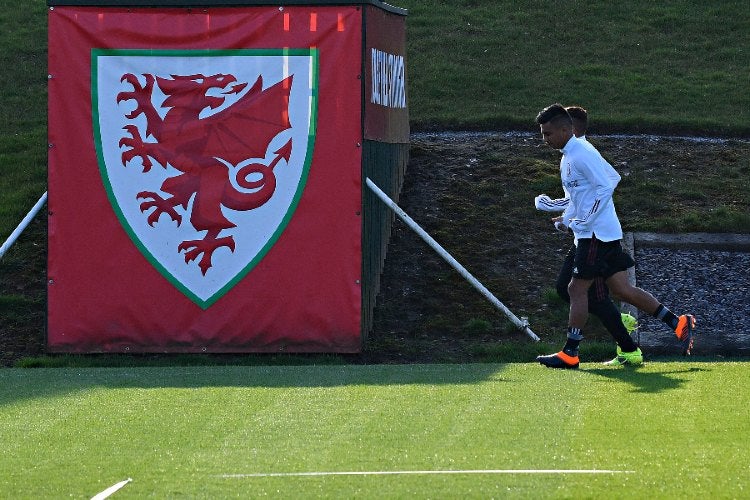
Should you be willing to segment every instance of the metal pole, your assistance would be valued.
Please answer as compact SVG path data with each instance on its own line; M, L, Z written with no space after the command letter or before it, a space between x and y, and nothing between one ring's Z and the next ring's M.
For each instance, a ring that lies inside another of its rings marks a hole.
M47 191L42 196L32 208L31 210L24 218L15 230L11 234L5 242L0 248L0 259L15 242L31 221L37 214L47 200Z
M540 341L539 337L531 331L528 322L525 318L521 319L517 317L499 300L457 261L392 200L370 179L366 178L366 185L413 230L432 248L455 269L476 289L490 301L493 305L499 309L520 329L535 341Z

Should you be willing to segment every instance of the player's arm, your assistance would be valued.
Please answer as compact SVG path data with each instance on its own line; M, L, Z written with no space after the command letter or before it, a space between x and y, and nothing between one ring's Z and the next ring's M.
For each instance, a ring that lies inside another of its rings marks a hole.
M545 194L540 195L535 198L535 206L537 210L549 212L562 212L562 215L552 218L551 220L556 230L567 233L568 229L569 216L565 216L570 210L570 195L566 188L563 186L564 198L552 199Z
M534 198L535 207L537 210L549 212L562 212L568 207L570 200L568 197L556 199L551 198L545 194L541 194Z
M562 212L566 210L570 203L570 199L566 192L565 198L553 199L545 194L538 195L534 200L535 207L537 210L549 212Z

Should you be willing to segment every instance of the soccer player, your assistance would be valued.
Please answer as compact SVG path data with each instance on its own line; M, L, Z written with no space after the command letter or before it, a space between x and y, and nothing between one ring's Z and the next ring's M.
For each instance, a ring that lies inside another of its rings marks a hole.
M588 126L588 112L583 108L579 106L569 106L565 108L571 118L573 134L578 138L583 140L587 140L585 136Z
M618 356L605 364L614 365L637 364L642 363L642 354L630 335L637 325L635 318L627 313L621 313L610 297L608 288L602 277L596 277L588 290L588 311L598 317L603 325L615 340L619 349L623 352L634 353L628 356ZM559 296L569 304L570 298L567 288L572 278L576 245L572 244L565 258L556 282L556 289ZM575 137L584 140L588 125L588 113L584 108L577 106L570 106L565 108L572 120L572 130ZM535 198L535 205L538 210L553 212L560 212L567 208L570 201L568 197L557 200L553 200L543 193ZM609 174L615 173L611 180L616 184L619 180L619 175L612 169ZM551 220L555 223L561 221L563 217L556 217ZM563 225L559 225L560 229L568 230Z
M546 366L554 368L579 368L578 352L589 310L588 291L597 277L601 277L612 293L639 309L660 319L672 329L683 344L685 352L689 353L692 347L695 318L692 314L675 315L648 292L630 284L627 278L627 269L634 266L634 260L621 248L622 230L616 213L612 196L620 176L591 144L574 136L572 118L561 104L554 104L542 110L536 117L543 139L547 144L563 153L560 163L561 180L567 201L562 216L554 222L557 229L567 228L573 232L576 250L573 261L572 277L567 288L570 299L570 306L566 344L558 353L537 357L537 361ZM622 358L625 364L642 364L642 352L633 342L630 351L618 346L616 359ZM559 206L564 202L560 200L541 200L548 204Z

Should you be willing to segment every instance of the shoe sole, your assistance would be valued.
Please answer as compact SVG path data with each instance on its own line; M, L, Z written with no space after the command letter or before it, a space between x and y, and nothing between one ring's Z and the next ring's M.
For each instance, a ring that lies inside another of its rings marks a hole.
M687 334L685 339L679 339L683 346L683 350L682 355L685 356L691 355L692 350L694 342L693 334L695 327L695 317L691 315L686 315L691 318L687 321Z
M610 361L602 363L607 366L624 366L633 367L642 366L643 362L638 363L634 363L627 361L623 362L613 361Z
M553 365L547 364L539 360L536 360L540 363L539 364L548 368L557 369L578 369L580 364L570 365L565 364L561 365Z

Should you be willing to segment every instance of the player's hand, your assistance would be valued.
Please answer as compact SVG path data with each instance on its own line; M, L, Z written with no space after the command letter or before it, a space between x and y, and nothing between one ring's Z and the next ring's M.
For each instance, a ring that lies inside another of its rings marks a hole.
M568 232L568 228L565 224L562 216L558 216L551 219L556 230L560 232L566 233Z
M535 208L538 210L544 210L544 206L543 204L551 201L551 199L548 195L544 194L542 194L535 197L534 202Z

